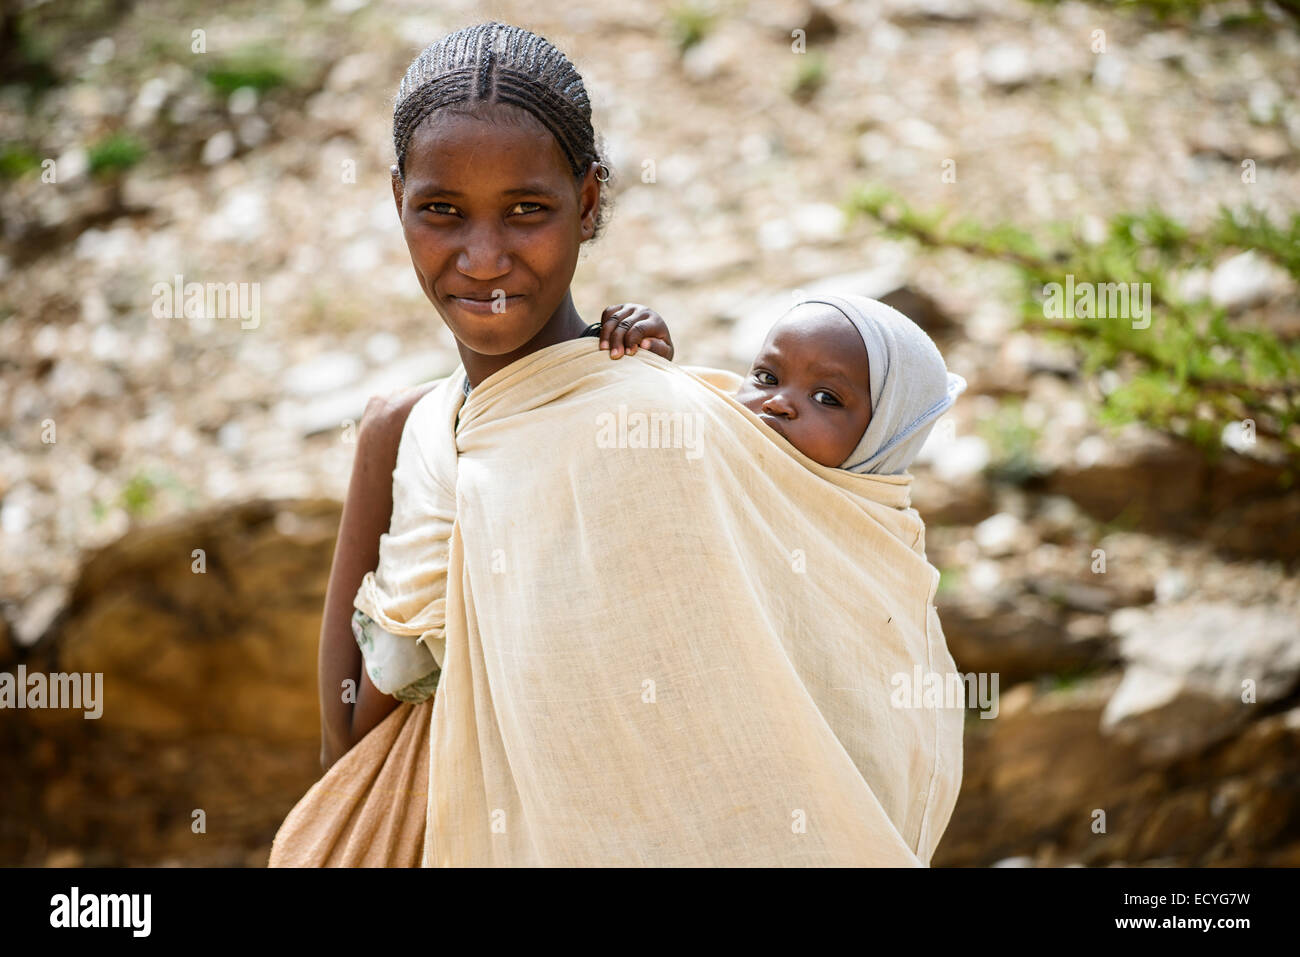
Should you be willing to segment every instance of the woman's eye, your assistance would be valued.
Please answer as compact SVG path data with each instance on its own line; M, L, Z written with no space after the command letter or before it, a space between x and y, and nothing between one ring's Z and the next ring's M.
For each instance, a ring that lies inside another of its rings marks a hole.
M541 204L533 202L520 202L510 209L511 214L524 215L543 211L546 207ZM441 215L454 215L458 212L452 204L445 202L435 202L424 205L423 209ZM522 209L519 207L535 207Z
M834 394L824 389L813 393L814 400L817 401L815 396L822 395L827 397L829 401L822 401L821 404L836 406L838 406L842 404Z

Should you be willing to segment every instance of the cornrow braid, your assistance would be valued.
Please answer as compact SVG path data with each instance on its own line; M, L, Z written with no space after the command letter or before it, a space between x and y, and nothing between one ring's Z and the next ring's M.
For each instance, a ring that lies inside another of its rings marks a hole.
M549 130L559 145L576 180L582 180L592 162L603 162L596 148L590 102L582 80L573 64L546 39L522 28L493 20L463 28L426 47L410 65L400 84L394 105L393 137L399 175L405 179L405 161L411 138L422 121L436 110L452 107L473 109L499 102L530 112ZM601 189L602 207L607 199L606 190Z

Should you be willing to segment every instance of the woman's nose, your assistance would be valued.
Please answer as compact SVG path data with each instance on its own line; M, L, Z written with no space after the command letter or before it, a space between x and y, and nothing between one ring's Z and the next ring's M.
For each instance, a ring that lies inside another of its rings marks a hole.
M490 225L485 224L469 228L465 244L457 258L457 268L463 275L479 281L487 281L498 277L509 271L509 257L496 231Z
M762 410L768 414L792 418L796 416L793 404L780 392L776 392L765 398L762 404Z

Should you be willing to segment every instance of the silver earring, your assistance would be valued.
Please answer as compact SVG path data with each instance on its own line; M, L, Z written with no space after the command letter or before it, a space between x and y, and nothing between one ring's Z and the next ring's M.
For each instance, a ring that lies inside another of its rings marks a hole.
M611 175L611 171L607 165L602 162L598 162L595 178L598 182L605 182L609 180ZM605 175L601 175L602 171Z

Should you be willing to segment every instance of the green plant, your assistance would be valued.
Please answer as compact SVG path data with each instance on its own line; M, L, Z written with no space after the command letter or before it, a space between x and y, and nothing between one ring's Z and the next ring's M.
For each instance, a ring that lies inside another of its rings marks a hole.
M961 576L961 569L958 567L944 567L939 569L940 573L940 578L937 590L937 594L941 595L953 592L959 587Z
M8 144L0 149L0 177L7 179L17 179L30 172L39 169L41 160L30 148L22 144Z
M1086 664L1064 669L1061 671L1038 676L1036 682L1040 690L1047 693L1071 691L1090 679L1102 674L1107 669L1101 664Z
M154 482L149 476L138 473L130 478L119 494L119 503L128 513L133 518L144 515L150 508L153 502L157 488Z
M115 133L90 145L88 152L89 169L94 176L109 176L120 173L136 165L146 152L144 144L128 134Z
M156 507L161 493L169 491L180 496L186 507L192 507L197 499L195 492L168 472L160 470L142 470L134 473L123 486L112 505L123 508L133 520L148 516ZM101 520L107 513L110 503L96 502L92 508L96 520Z
M205 79L215 90L224 95L228 95L237 89L250 87L261 93L282 86L291 86L297 81L298 71L281 53L270 48L259 46L249 46L215 61L205 72Z
M1224 430L1249 422L1254 435L1277 446L1293 472L1300 462L1300 341L1283 337L1271 330L1230 321L1225 311L1207 298L1183 298L1178 280L1193 270L1208 268L1227 254L1247 250L1272 260L1300 282L1300 213L1280 227L1257 209L1222 209L1211 225L1196 233L1158 209L1113 216L1100 242L1084 242L1063 223L1047 227L1051 240L1009 224L986 226L967 220L953 222L944 211L917 212L888 190L860 189L849 201L850 212L873 216L892 234L909 237L925 245L955 248L977 257L1008 263L1018 271L1023 287L1021 306L1024 328L1064 341L1080 351L1085 376L1098 376L1107 369L1117 373L1119 385L1104 395L1100 418L1111 425L1137 421L1198 443L1211 457L1222 452ZM1050 307L1055 288L1077 280L1098 292L1095 306L1058 316ZM1098 308L1107 289L1114 304L1118 287L1141 289L1149 299L1145 323Z
M797 70L790 88L791 96L798 100L808 100L825 84L828 70L828 63L824 54L819 51L799 55Z
M1025 422L1021 403L1013 400L1000 405L995 415L978 423L977 430L989 445L990 459L984 471L991 477L1014 484L1023 484L1043 471L1036 455L1036 448L1042 433Z
M702 5L692 2L675 4L667 13L671 35L679 51L683 53L691 47L702 41L713 25L714 15Z
M1219 26L1224 28L1241 27L1273 27L1274 22L1265 11L1265 0L1248 0L1244 3L1224 3L1219 0L1091 0L1095 5L1111 7L1126 12L1150 14L1161 23L1178 23L1195 24L1207 12L1217 13ZM1300 4L1295 0L1272 0L1274 6L1300 19ZM1035 0L1044 4L1059 4L1061 0Z

